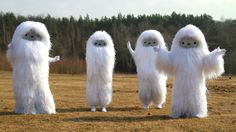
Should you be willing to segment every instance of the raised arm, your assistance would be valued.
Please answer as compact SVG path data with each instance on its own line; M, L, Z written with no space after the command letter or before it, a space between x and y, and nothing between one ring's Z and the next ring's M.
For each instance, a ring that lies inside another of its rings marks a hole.
M223 57L226 51L225 49L220 49L218 46L218 48L214 50L208 55L204 58L203 63L203 71L206 77L206 78L210 79L211 78L215 78L219 76L223 73L224 73L224 62Z
M55 56L54 58L50 57L49 58L49 63L56 62L60 60L60 56Z
M14 59L12 53L13 53L12 49L13 51L13 46L10 42L10 44L8 44L7 56L7 60L12 63Z
M162 72L169 75L169 76L173 76L173 66L172 61L170 55L171 55L170 52L167 51L167 49L164 49L158 46L156 46L155 45L154 50L157 54L156 66L159 72Z
M129 41L127 43L127 47L129 51L133 58L134 58L135 54L134 50L133 50Z

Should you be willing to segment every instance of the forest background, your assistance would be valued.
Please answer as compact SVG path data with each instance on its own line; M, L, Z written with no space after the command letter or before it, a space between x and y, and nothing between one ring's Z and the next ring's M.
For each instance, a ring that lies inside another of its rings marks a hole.
M54 73L79 74L86 72L86 65L85 58L86 42L91 34L98 30L105 30L110 34L114 42L116 53L116 57L115 72L120 73L134 73L136 69L134 62L129 53L126 47L127 41L131 41L133 49L135 48L135 44L138 37L144 30L153 29L160 31L164 38L167 46L170 49L173 38L177 31L182 27L188 24L193 24L199 27L205 35L210 51L211 51L218 47L227 49L225 57L225 73L230 75L236 73L236 20L229 19L220 21L215 21L210 15L204 14L199 16L180 14L174 12L170 15L160 15L158 14L133 16L135 15L125 15L119 14L110 18L106 17L91 19L88 15L84 17L80 17L77 19L71 16L70 18L65 17L59 18L53 17L49 15L45 16L23 16L8 12L6 13L0 11L0 70L11 70L11 67L6 58L6 54L7 46L10 42L13 34L16 28L21 22L29 20L41 22L45 24L51 37L52 47L49 55L53 56L57 55L61 56L61 61L51 65L50 71Z

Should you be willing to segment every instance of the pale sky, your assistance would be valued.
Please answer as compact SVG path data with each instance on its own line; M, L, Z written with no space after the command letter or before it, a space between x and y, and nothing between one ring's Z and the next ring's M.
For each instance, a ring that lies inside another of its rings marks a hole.
M103 16L111 17L120 13L124 15L129 14L134 14L135 16L140 15L147 14L145 15L153 14L170 15L174 11L177 13L183 13L187 14L200 15L205 13L210 15L216 20L221 20L222 18L227 19L236 19L236 0L0 0L0 11L7 12L12 12L17 14L26 16L29 15L45 15L49 14L55 17L68 17L72 16L78 19L80 15L84 17L87 13L91 18L100 18Z

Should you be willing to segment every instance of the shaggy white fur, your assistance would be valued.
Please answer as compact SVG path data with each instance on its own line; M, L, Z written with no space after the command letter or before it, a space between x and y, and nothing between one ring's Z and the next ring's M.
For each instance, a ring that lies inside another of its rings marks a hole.
M166 82L167 78L165 74L161 73L159 73L155 65L156 61L156 55L154 51L152 46L154 46L158 45L163 48L166 49L165 43L161 33L155 30L147 30L142 33L139 37L136 43L136 47L134 52L131 47L129 41L127 45L127 46L135 62L137 68L137 72L139 81L139 97L145 109L147 109L148 108L150 103L153 102L156 106L158 108L162 108L162 104L165 102L166 98Z
M56 56L53 58L49 57L49 61L50 63L59 61L60 60L60 56Z
M16 104L15 112L21 114L50 114L55 113L55 106L54 102L53 97L50 90L48 81L49 67L49 62L54 62L60 60L59 56L52 58L49 57L49 51L51 47L50 37L46 28L44 24L37 22L27 21L22 23L17 27L15 31L11 42L8 46L7 57L13 68L13 74L14 92L15 96Z
M91 107L91 111L96 111L96 106L101 106L103 112L106 112L106 108L110 103L112 100L112 79L115 60L115 52L114 45L112 39L109 34L108 34L104 31L97 31L92 35L91 35L87 42L86 52L87 74L87 83L86 94L88 103Z
M157 53L157 68L162 72L167 73L172 76L174 80L173 84L173 88L172 109L171 117L175 118L182 117L197 117L201 118L207 116L207 108L206 87L205 82L206 78L211 78L216 77L220 75L224 72L224 65L223 56L225 53L225 49L216 49L210 53L204 36L200 29L193 25L187 25L178 31L173 40L172 46L170 52L166 51L159 47L155 47L154 49Z

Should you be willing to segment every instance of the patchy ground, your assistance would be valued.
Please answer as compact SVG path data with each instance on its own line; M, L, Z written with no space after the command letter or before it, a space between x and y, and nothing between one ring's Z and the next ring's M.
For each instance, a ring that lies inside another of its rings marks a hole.
M50 80L51 88L56 104L57 110L57 114L51 115L20 115L14 114L14 105L15 103L12 88L12 82L11 73L9 72L0 71L0 131L236 131L236 77L229 78L227 77L223 77L216 80L212 80L207 82L208 90L208 103L209 117L201 119L193 118L195 119L172 119L168 117L170 109L172 85L170 80L168 83L168 97L163 109L155 109L153 105L149 110L144 110L138 98L137 81L136 75L117 74L114 76L113 91L113 101L109 107L107 113L97 112L90 112L90 110L86 103L85 96L85 89L86 75L75 75L53 74L50 75Z

